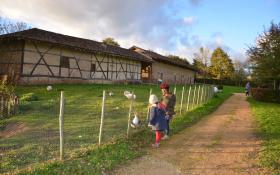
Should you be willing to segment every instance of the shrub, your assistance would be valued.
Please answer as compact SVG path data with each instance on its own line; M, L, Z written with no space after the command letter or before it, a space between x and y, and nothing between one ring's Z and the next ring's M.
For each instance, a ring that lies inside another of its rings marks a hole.
M252 88L251 91L252 95L254 99L259 101L268 102L280 103L280 91L278 90L274 90L267 88Z
M0 131L3 131L5 128L7 123L6 120L0 120Z
M40 99L33 93L26 93L28 94L23 94L20 98L21 101L37 101Z

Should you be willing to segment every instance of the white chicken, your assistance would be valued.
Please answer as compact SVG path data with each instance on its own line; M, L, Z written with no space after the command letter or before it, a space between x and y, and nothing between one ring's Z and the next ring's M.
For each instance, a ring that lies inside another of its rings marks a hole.
M130 100L135 100L136 99L136 95L128 91L124 91L124 96L125 96Z
M110 93L107 95L112 96L115 94L113 92L108 92Z
M51 91L52 90L52 86L47 86L47 91Z
M131 127L134 128L138 128L139 127L141 122L140 121L140 120L137 115L136 113L134 116L134 118L131 123Z
M223 91L221 90L219 90L215 85L213 89L214 93L218 93Z

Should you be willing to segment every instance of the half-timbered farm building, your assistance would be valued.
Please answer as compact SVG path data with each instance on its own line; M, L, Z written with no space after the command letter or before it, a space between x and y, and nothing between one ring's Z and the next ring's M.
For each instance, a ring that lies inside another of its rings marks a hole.
M184 63L179 63L159 54L136 47L128 49L109 45L96 41L69 36L34 28L28 30L4 35L0 35L0 76L5 77L10 76L20 84L42 84L65 83L110 83L127 81L136 82L155 82L159 79L173 83L192 83L196 71Z
M130 49L154 61L152 63L151 65L147 64L147 66L142 66L142 79L155 82L155 81L160 80L175 84L193 84L196 71L192 66L184 61L179 60L175 60L166 56L164 56L152 51L143 49L139 47L135 46L134 46L130 48Z
M39 84L62 83L109 83L113 81L141 81L141 67L142 63L149 64L151 60L128 49L117 47L94 41L55 33L34 28L32 29L0 36L0 74L4 75L9 73L17 76L18 81L22 84Z

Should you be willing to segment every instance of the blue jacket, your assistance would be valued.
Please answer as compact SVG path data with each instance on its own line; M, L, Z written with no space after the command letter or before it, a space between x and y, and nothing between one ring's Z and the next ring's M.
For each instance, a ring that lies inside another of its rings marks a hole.
M150 124L153 125L153 130L159 131L163 131L167 129L167 122L165 116L165 112L164 110L157 107L152 106L150 110Z

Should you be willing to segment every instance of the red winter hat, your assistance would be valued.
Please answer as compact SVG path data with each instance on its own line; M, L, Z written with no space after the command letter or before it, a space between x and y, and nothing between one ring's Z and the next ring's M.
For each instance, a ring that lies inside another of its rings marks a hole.
M161 89L169 89L169 85L166 83L162 83L160 86Z

